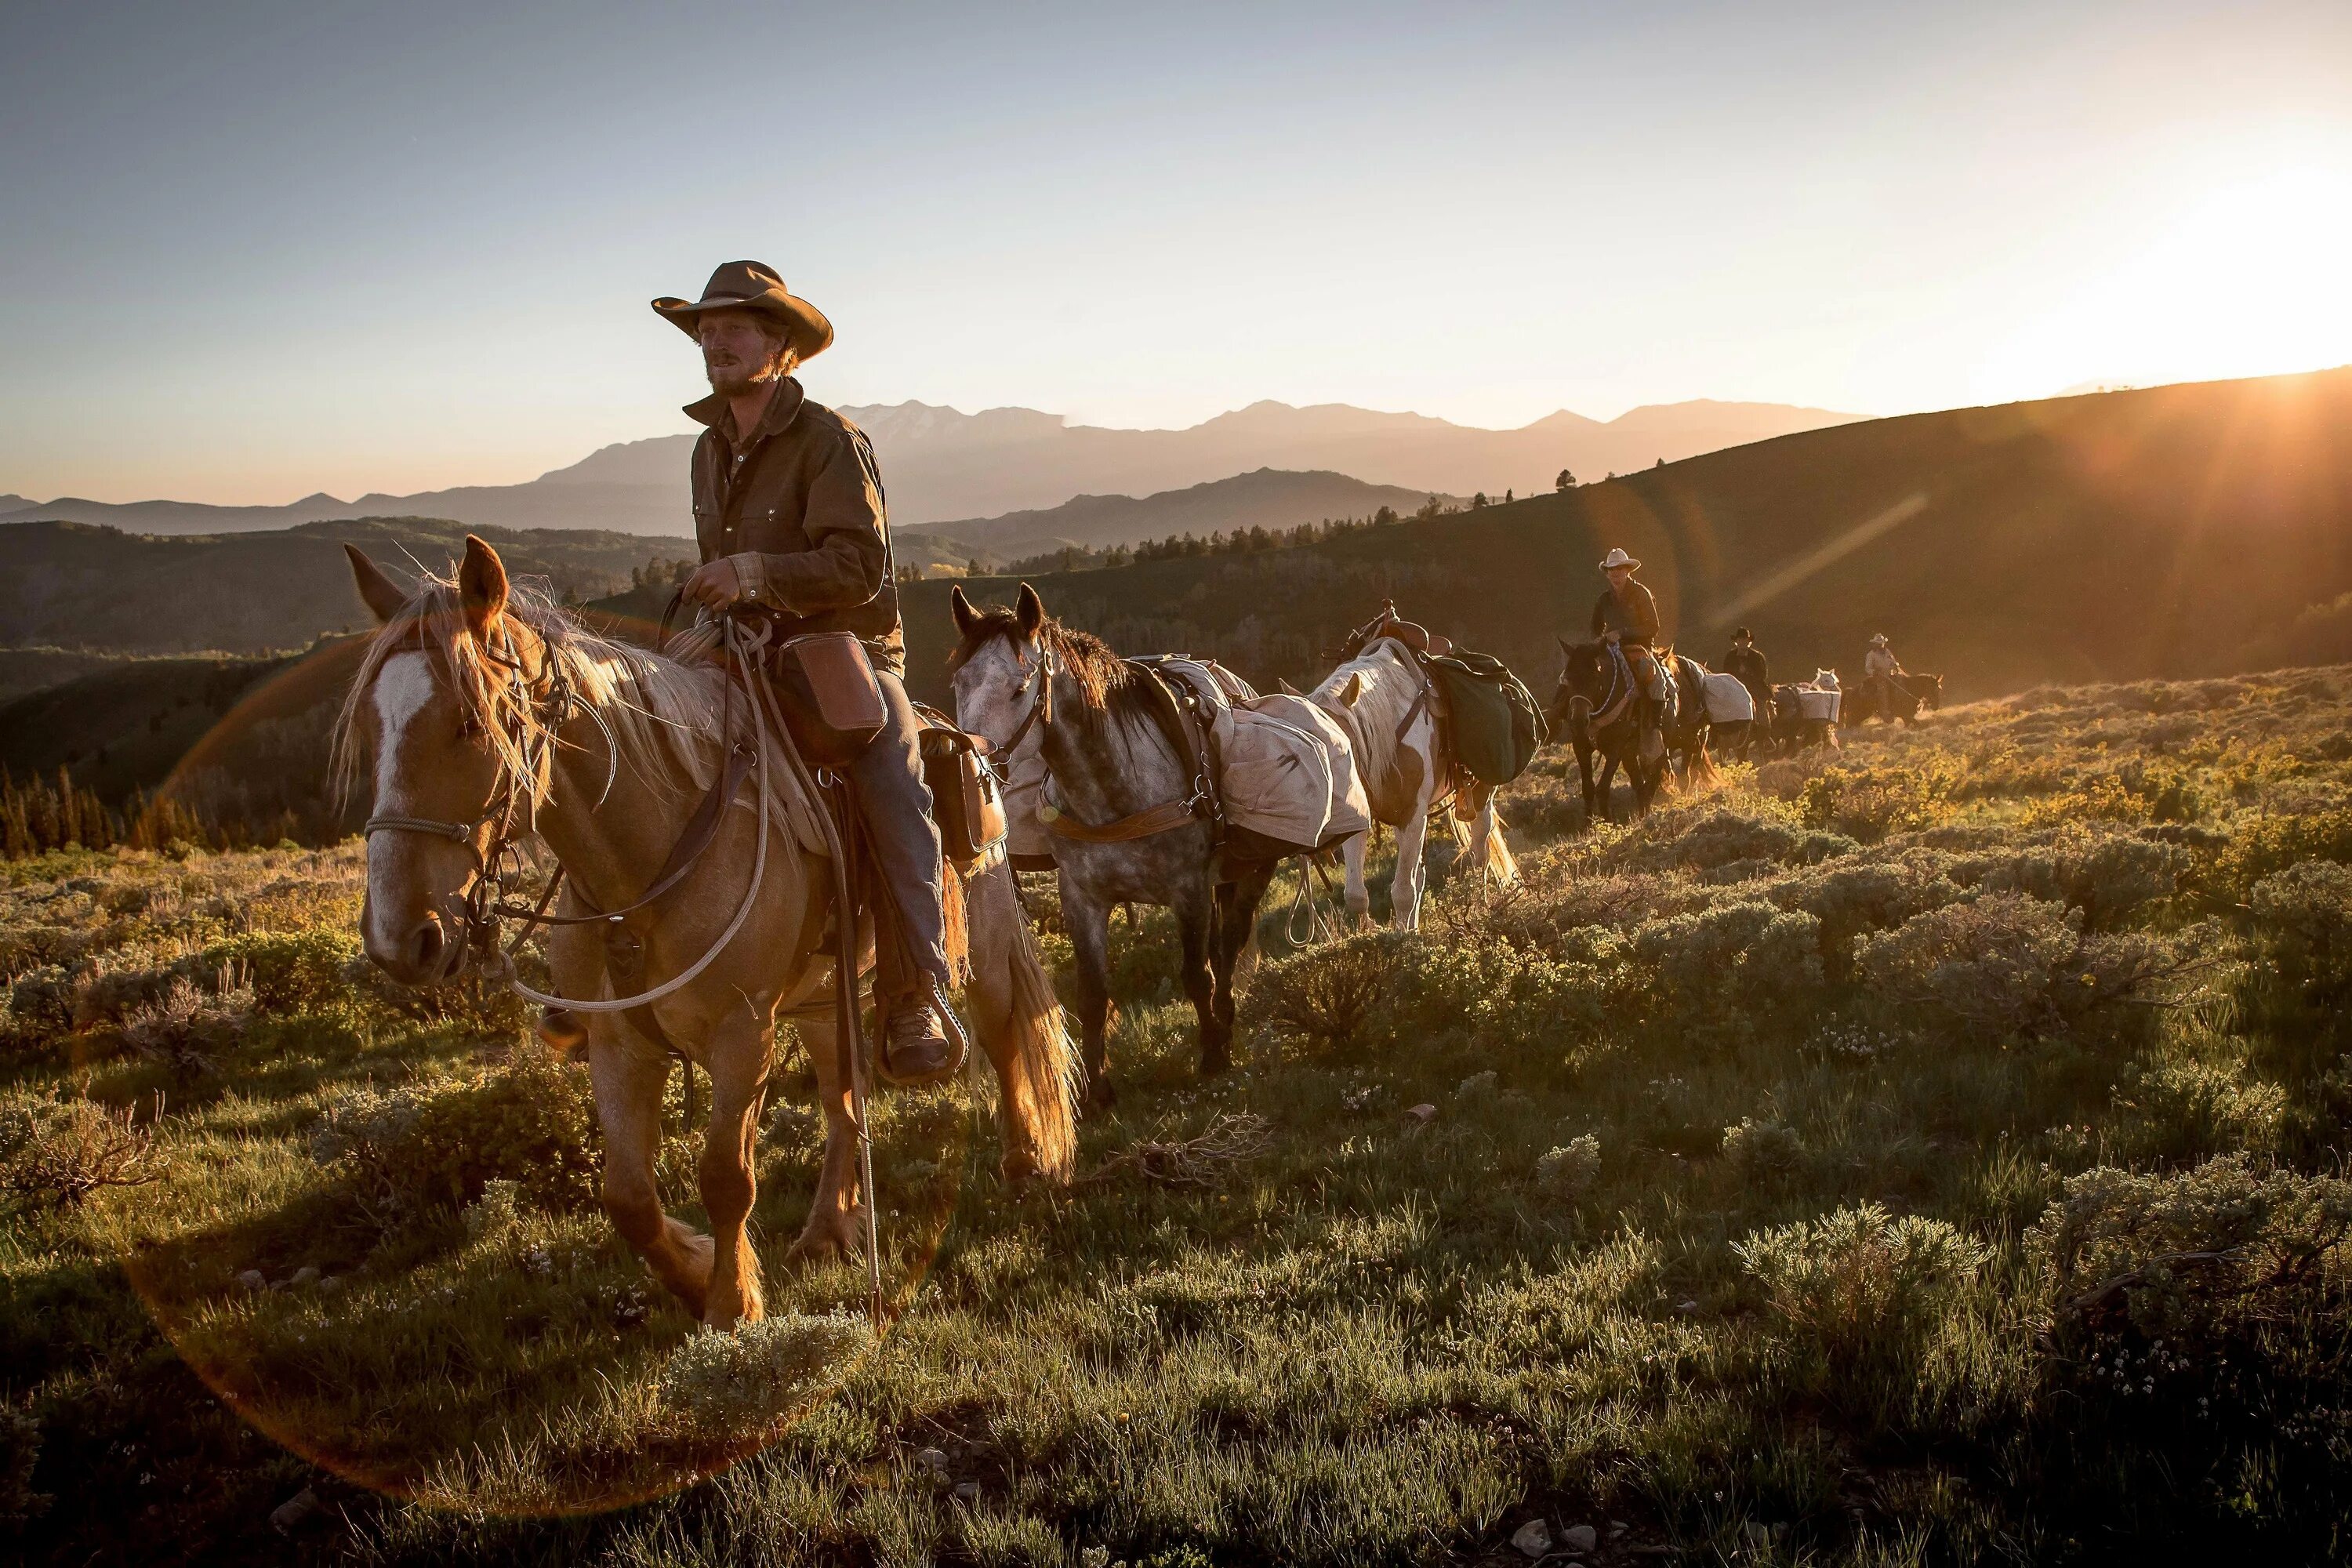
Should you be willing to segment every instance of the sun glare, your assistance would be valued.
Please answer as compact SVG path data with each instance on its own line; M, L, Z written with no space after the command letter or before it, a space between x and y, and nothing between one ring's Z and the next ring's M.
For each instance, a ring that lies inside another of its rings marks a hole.
M1985 367L1979 384L2002 396L2034 396L2084 382L2140 385L2294 372L2352 363L2352 166L2285 168L2214 192L2186 208L2171 226L2127 264L2097 279L2000 347Z

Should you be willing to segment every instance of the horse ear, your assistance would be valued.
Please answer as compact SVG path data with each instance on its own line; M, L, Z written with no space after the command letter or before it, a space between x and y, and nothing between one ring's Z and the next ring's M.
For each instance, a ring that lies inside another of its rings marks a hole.
M1556 635L1556 640L1564 656L1570 654L1574 649L1567 637Z
M478 637L486 634L508 605L510 592L509 576L494 548L476 535L467 534L465 556L458 576L463 614L469 629Z
M1041 598L1031 585L1025 583L1021 584L1016 603L1016 621L1024 638L1033 640L1040 631L1046 618Z
M1365 687L1361 670L1351 673L1339 695L1340 702L1345 706L1353 708L1361 696Z
M1279 693L1295 697L1303 695L1286 679L1277 677L1277 689Z
M354 545L346 542L343 547L350 562L358 591L366 606L380 625L388 622L404 607L410 595Z
M964 594L959 584L950 589L950 607L960 636L969 639L973 634L981 617Z

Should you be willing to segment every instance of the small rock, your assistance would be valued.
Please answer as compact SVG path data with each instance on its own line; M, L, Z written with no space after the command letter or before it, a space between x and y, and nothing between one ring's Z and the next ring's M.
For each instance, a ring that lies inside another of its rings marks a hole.
M1576 1525L1566 1530L1559 1540L1562 1549L1571 1553L1587 1554L1594 1551L1598 1543L1598 1531L1591 1525Z
M306 1265L297 1269L291 1278L290 1283L297 1288L308 1287L318 1283L321 1277L321 1271L314 1266Z
M1699 1305L1698 1301L1695 1300L1688 1300L1678 1303L1675 1310L1680 1312L1688 1313L1693 1313L1698 1310Z
M1542 1518L1528 1521L1511 1537L1511 1546L1530 1559L1540 1559L1552 1550L1553 1543L1549 1526Z
M249 1268L239 1273L236 1277L237 1283L249 1291L258 1293L268 1289L268 1279L259 1269Z
M1609 1534L1612 1540L1626 1533L1630 1527L1623 1521L1612 1520L1609 1523Z
M957 1485L954 1489L954 1495L961 1500L967 1503L976 1502L981 1496L982 1487L978 1481L966 1481Z
M268 1518L270 1524L281 1533L289 1533L320 1509L320 1499L313 1489L307 1486L273 1510Z
M319 1288L322 1292L331 1294L339 1291L343 1288L344 1282L339 1276L325 1276L319 1281Z
M1437 1109L1433 1104L1425 1102L1410 1108L1404 1112L1404 1116L1424 1124L1433 1120L1437 1113Z
M948 1464L948 1457L942 1449L935 1447L927 1447L918 1452L915 1458L919 1465L934 1470L944 1470Z

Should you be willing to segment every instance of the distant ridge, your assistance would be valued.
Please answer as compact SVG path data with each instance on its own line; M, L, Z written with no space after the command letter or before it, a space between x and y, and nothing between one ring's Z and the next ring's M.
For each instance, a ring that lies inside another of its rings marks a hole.
M1286 529L1334 518L1373 516L1382 506L1406 515L1433 498L1430 492L1370 484L1329 471L1298 472L1264 469L1145 497L1080 495L1055 508L893 529L900 559L961 565L971 558L995 563L1024 559L1072 545L1096 550L1191 533L1204 539L1215 532L1254 528Z
M1053 508L1079 495L1144 497L1261 468L1337 472L1373 484L1453 494L1548 489L1562 467L1584 479L1853 419L1853 416L1785 405L1702 401L1637 408L1604 424L1563 410L1517 430L1485 430L1412 413L1383 413L1335 404L1300 407L1264 401L1181 430L1125 430L1069 424L1063 416L1004 407L973 414L918 403L844 407L875 439L894 521L908 525ZM247 531L370 516L428 516L518 529L594 529L649 535L690 534L686 470L693 436L674 435L609 446L530 482L341 500L321 493L278 507L226 507L167 500L111 504L68 497L43 502L0 496L0 523L65 520L155 533Z

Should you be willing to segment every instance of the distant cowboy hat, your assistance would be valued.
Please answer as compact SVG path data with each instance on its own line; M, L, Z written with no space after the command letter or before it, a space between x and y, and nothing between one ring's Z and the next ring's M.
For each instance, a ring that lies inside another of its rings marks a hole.
M723 264L713 272L699 300L690 301L667 296L652 300L652 309L692 337L697 336L698 317L703 312L719 310L750 310L772 316L786 325L790 344L803 362L831 345L835 333L829 320L813 305L791 293L772 268L759 261L740 260Z
M1877 647L1888 646L1889 638L1885 633L1875 634L1869 639L1871 646Z
M1752 631L1747 626L1743 626L1736 628L1733 638L1737 641L1744 641L1752 640Z
M1604 572L1622 566L1641 569L1640 561L1629 555L1622 548L1612 548L1598 568Z

